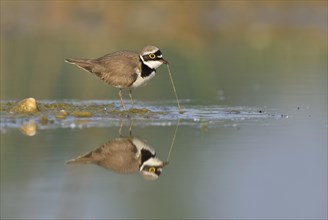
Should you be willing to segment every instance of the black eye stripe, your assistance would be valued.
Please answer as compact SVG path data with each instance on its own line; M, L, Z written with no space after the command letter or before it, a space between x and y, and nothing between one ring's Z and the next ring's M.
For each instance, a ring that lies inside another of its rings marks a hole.
M143 56L149 56L151 54L155 54L157 56L163 55L162 54L160 50L158 50L154 53L151 53Z
M155 58L150 58L150 54L143 55L142 57L144 61L148 61L150 60L155 61L162 60L162 57L158 57L158 56L162 56L162 54L160 50L158 50L154 53L153 53L155 56Z
M155 173L159 176L160 175L162 171L159 169L158 168L160 167L155 166L151 166L145 165L143 169L143 170L147 170L148 172L149 168L153 167L154 169L155 167L155 172L153 173Z
M162 54L160 50L156 51L154 54L157 56L163 55Z
M144 61L147 61L152 60L153 61L160 60L163 58L160 58L156 56L156 57L152 59L148 56L150 55L146 55L142 56Z

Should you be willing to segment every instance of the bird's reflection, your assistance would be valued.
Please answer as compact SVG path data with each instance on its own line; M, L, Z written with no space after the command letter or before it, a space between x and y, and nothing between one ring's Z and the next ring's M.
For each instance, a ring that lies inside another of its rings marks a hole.
M98 148L92 151L67 161L68 164L95 164L118 173L126 174L138 172L139 171L145 179L149 180L153 180L157 179L160 175L164 166L168 163L163 161L156 157L156 152L152 147L148 145L142 140L132 135L131 128L133 126L130 126L130 133L128 137L124 137L121 135L122 125L119 131L120 136L116 138L109 140Z

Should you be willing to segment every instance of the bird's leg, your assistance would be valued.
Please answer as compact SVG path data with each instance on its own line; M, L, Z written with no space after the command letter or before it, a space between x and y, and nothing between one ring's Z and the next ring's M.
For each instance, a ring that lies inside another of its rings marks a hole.
M131 109L135 108L134 107L134 101L132 95L132 91L130 88L129 93L129 94L132 106Z
M119 89L119 93L120 101L124 111L126 111L126 110L122 97L122 89Z

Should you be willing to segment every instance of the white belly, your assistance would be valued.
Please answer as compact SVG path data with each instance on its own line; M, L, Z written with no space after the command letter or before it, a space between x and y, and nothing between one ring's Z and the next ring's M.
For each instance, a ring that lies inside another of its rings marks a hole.
M132 88L135 88L145 86L155 75L155 71L147 77L143 78L139 75L141 74L138 74L138 77L136 81L132 84Z

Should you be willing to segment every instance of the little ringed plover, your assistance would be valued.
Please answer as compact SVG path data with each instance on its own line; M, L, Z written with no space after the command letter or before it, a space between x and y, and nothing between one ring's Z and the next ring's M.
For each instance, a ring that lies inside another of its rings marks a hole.
M142 50L140 54L130 51L120 51L104 55L104 56L94 59L65 59L65 61L95 75L105 82L119 89L119 94L121 105L126 112L126 109L122 97L122 89L128 89L130 98L133 109L134 105L134 101L132 95L132 89L139 87L144 86L155 76L157 68L163 64L168 64L167 60L164 60L161 52L156 46L145 46Z

